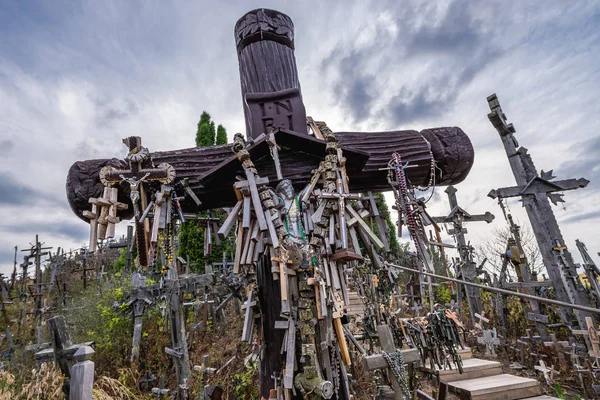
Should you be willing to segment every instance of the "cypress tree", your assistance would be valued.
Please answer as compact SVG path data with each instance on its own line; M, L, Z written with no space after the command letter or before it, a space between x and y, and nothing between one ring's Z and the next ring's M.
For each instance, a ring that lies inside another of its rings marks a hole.
M210 115L204 110L197 125L196 142L196 147L210 146L214 145L216 135L214 122L211 121Z
M181 224L179 240L179 255L185 259L189 257L190 263L195 266L190 269L195 272L202 272L206 264L221 261L223 256L223 251L231 252L231 246L229 241L222 241L220 246L214 246L211 254L204 257L204 228L199 227L196 221L191 219ZM203 111L198 122L195 142L197 147L202 147L223 144L227 144L227 134L225 128L221 125L215 126L209 113ZM212 213L205 211L200 213L201 216L207 216L211 215L220 218L222 213L220 210L213 210Z
M227 133L224 127L220 124L219 124L217 128L216 143L216 145L223 145L228 143L227 134Z

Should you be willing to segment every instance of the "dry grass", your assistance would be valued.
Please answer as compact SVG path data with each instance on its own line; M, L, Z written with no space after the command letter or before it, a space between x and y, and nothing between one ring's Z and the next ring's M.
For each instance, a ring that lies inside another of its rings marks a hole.
M39 371L33 370L31 379L28 383L24 384L18 398L28 400L33 399L52 400L65 398L62 390L64 379L63 375L55 364L43 363L40 368Z
M134 400L143 399L147 397L140 396L134 393L123 384L119 380L105 376L103 376L94 381L93 396L93 400L106 400L121 399Z

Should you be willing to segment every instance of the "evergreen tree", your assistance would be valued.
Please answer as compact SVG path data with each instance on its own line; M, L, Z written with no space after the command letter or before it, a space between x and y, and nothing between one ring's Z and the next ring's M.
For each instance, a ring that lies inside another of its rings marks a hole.
M185 259L189 259L190 264L190 270L197 272L204 272L204 266L213 262L218 262L222 260L223 252L231 253L231 245L229 240L222 241L220 246L213 245L212 254L204 256L204 228L200 227L196 221L190 219L181 225L179 240L179 255ZM215 123L211 120L211 116L204 110L197 125L197 129L195 141L197 147L213 146L214 145L227 144L227 135L226 130L221 124L215 129ZM210 216L222 218L222 211L218 210L213 210L212 212L206 211L200 213L201 216Z
M215 144L215 140L216 134L215 125L210 116L206 111L203 111L197 126L196 141L196 146L199 147L207 146L211 146Z
M392 221L390 215L388 206L384 196L381 192L375 193L377 205L380 211L385 214L385 220L387 225L389 229L390 251L395 254L401 253L401 247L399 244L397 236L397 227Z
M223 145L228 143L227 133L224 127L220 124L219 124L217 128L216 143L216 145Z

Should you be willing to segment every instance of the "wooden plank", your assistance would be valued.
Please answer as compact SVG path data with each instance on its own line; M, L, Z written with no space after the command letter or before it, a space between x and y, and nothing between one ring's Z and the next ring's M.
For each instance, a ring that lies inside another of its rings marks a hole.
M363 219L359 215L349 203L346 208L351 215L356 219L359 226L367 235L373 244L380 250L384 248L384 244L382 242L372 231Z
M549 317L546 315L538 314L531 312L530 311L527 315L528 320L545 323L545 324L549 323Z
M268 228L267 223L260 199L260 197L257 186L254 173L249 169L245 167L246 176L247 176L250 193L256 217L261 231L266 231Z
M235 252L233 272L237 275L239 273L241 257L243 249L243 230L244 232L243 226L239 223L238 231L236 239L236 248Z
M389 367L387 362L380 354L373 355L367 356L363 358L363 365L366 370L385 369ZM401 350L403 357L405 363L409 363L418 362L421 360L420 355L418 349L413 349Z
M455 392L474 398L482 398L484 395L486 399L494 400L499 399L516 399L541 394L538 380L525 378L507 374L500 375L492 376L453 382L449 384L450 389ZM515 391L522 395L519 397L512 397L516 394L508 391Z
M243 203L242 201L238 201L234 207L231 210L228 216L221 227L218 232L218 236L223 240L228 235L234 224L236 220Z
M501 285L507 288L525 288L546 287L550 287L553 285L552 281L532 281L528 282L506 282Z
M285 389L292 389L293 387L294 370L295 362L295 347L296 329L294 320L290 318L289 322L289 326L287 335L286 348L286 361L283 380L283 385Z
M249 229L250 227L251 215L251 198L248 196L244 196L242 201L243 203L242 224L245 229Z

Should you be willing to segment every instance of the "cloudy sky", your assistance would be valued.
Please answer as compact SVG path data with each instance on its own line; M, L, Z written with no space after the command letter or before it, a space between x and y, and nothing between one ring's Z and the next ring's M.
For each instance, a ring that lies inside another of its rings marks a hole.
M469 232L473 244L484 240L493 227L505 224L497 204L485 195L493 188L515 185L500 139L488 120L487 96L496 92L509 119L516 126L519 143L529 149L538 169L553 169L558 179L586 177L592 183L585 189L566 193L566 209L554 207L568 246L576 253L575 238L585 241L594 256L600 249L600 101L600 2L592 1L565 2L561 1L428 2L416 1L236 1L218 2L196 1L28 1L0 2L0 240L0 272L11 271L15 246L27 248L37 233L47 245L74 249L87 242L88 227L70 212L64 189L67 170L74 161L125 155L120 138L138 134L152 151L193 147L196 124L203 109L226 127L230 136L244 128L233 28L237 19L255 7L280 9L294 20L296 31L296 56L307 113L335 130L416 129L453 125L459 126L471 137L477 155L470 176L458 186L459 203L472 214L491 210L497 217L492 227L474 223ZM447 212L446 198L441 187L430 202L432 214ZM520 223L528 223L518 200L509 204Z

